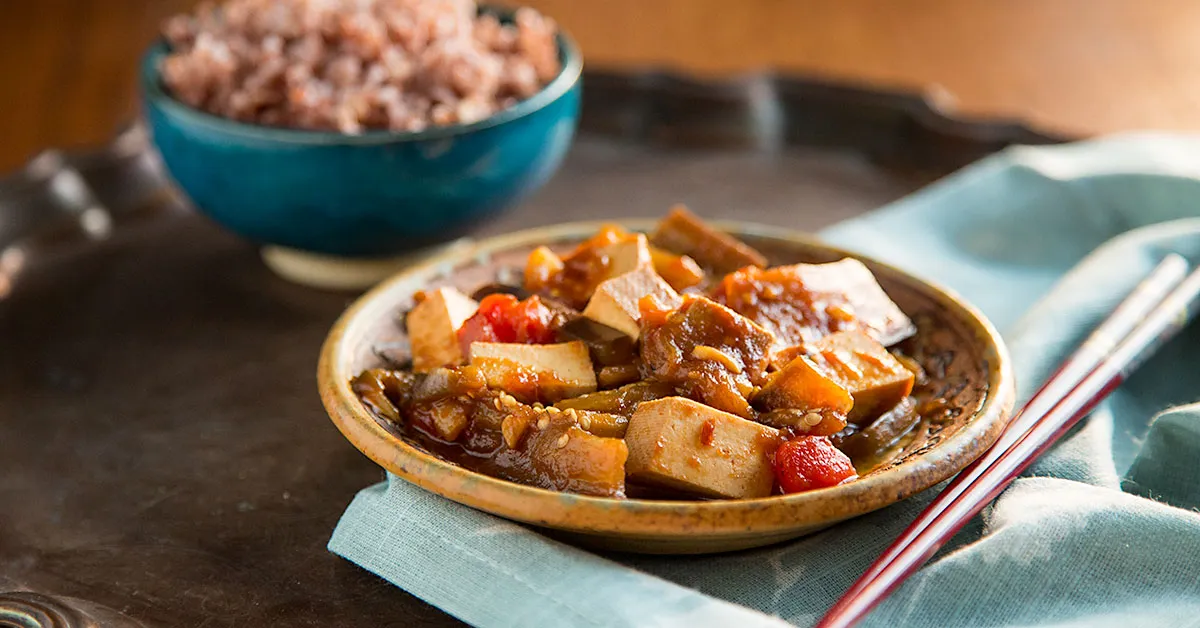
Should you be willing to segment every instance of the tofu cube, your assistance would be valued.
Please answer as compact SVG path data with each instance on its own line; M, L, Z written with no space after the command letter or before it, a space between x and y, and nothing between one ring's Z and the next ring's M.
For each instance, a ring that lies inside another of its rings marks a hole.
M564 343L541 345L532 344L475 342L470 345L471 365L478 367L489 387L503 390L524 401L550 403L561 399L595 391L598 386L586 344L578 340Z
M885 411L895 406L911 393L915 378L913 373L906 368L879 342L861 332L849 331L831 334L810 345L810 351L827 375L847 390L853 399L853 407L847 417L849 421L859 424L869 423Z
M406 326L412 350L413 371L423 373L439 368L460 365L464 360L456 333L465 320L475 313L478 305L475 301L453 288L445 287L426 293L424 298L406 315Z
M845 258L837 262L811 265L796 265L802 270L796 274L802 278L803 284L811 293L831 295L842 293L846 301L846 311L858 321L860 330L884 345L890 346L914 334L916 329L913 323L881 287L871 271L860 260Z
M642 234L633 234L614 243L599 248L598 251L609 260L607 277L611 278L631 272L643 267L652 267L653 263L650 250L646 236Z
M638 302L643 296L653 295L661 305L675 308L682 304L682 298L649 266L643 266L637 269L605 281L599 285L582 313L584 317L621 331L632 339L637 340L640 334L640 316Z
M626 468L627 478L708 497L740 499L769 496L773 492L774 476L769 456L777 446L780 438L777 430L681 397L670 397L641 403L630 418L625 437L629 453Z
M860 331L889 346L914 334L916 329L912 322L880 286L869 268L857 259L845 258L836 262L820 264L797 264L766 269L748 268L727 275L712 291L715 299L772 331L776 337L775 351L813 342L826 335L840 331Z

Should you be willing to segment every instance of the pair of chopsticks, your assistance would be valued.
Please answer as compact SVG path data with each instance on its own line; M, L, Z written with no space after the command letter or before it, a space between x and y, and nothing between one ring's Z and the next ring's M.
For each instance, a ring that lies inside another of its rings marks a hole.
M922 565L959 530L1016 479L1018 475L1109 394L1161 346L1177 334L1200 309L1200 268L1189 273L1187 261L1171 253L1128 295L1030 399L998 439L979 459L964 469L856 581L817 623L818 628L848 627L856 623Z

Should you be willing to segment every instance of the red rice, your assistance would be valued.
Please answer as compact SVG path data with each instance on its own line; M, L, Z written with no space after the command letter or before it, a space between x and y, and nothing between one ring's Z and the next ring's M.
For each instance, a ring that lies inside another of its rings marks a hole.
M192 14L177 15L166 22L162 30L173 51L161 61L161 76L170 93L184 103L222 117L255 124L306 129L335 130L352 135L370 129L416 131L432 126L477 122L536 93L560 73L555 23L529 7L516 10L514 24L503 24L490 14L479 14L473 0L231 0L221 5L203 4Z

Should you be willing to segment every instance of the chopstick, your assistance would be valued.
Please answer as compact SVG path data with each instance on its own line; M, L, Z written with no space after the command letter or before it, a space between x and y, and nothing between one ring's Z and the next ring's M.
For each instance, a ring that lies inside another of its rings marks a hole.
M964 469L839 599L816 626L827 628L853 625L925 562L969 520L1003 491L1020 473L1090 411L1163 344L1185 326L1200 305L1200 269L1186 276L1187 262L1174 254L1167 256L1144 281L1140 283L1035 394L992 447L973 464Z

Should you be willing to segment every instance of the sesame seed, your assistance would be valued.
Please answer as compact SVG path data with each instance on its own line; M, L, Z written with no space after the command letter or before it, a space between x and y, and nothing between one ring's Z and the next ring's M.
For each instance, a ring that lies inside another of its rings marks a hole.
M546 429L549 424L549 419L547 416L543 416L538 420L537 425L538 429Z
M809 412L803 416L803 422L806 427L814 427L820 423L824 419L821 415L815 412Z
M569 435L564 433L557 441L556 444L557 448L561 448L565 447L569 440Z

